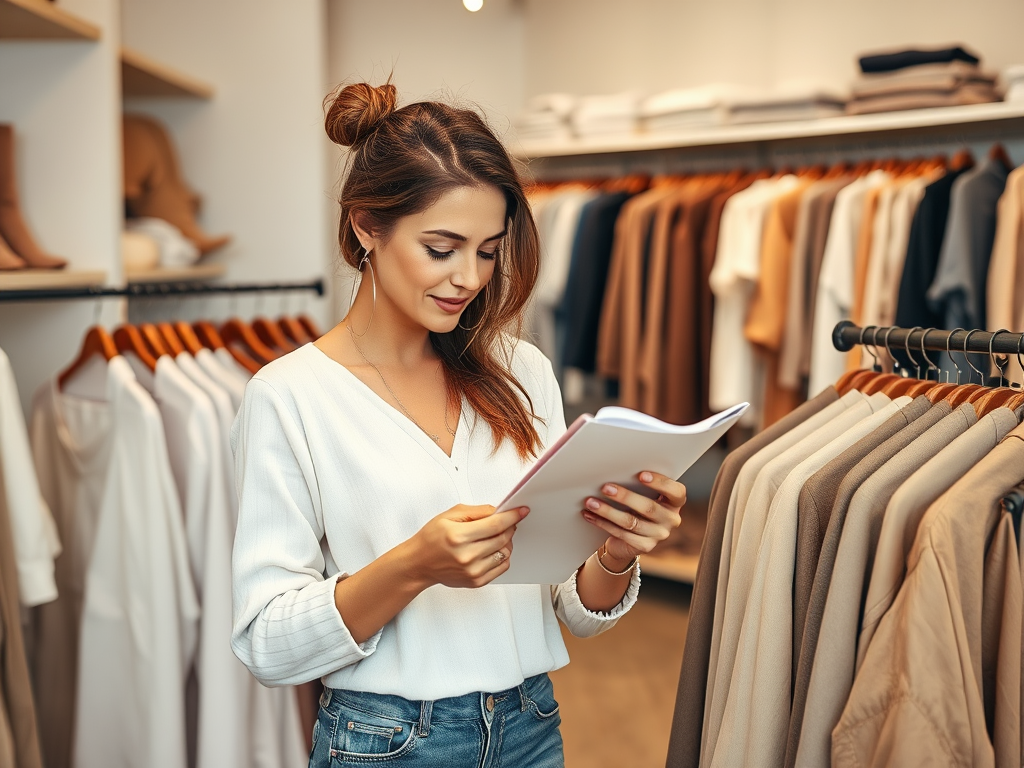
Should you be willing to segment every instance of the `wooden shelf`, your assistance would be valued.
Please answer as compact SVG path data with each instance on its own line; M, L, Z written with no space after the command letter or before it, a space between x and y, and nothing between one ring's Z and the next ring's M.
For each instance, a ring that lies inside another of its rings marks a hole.
M153 60L137 51L122 47L121 52L122 90L124 97L163 97L207 99L213 98L214 90L211 85Z
M225 274L226 269L225 265L217 263L207 263L190 267L172 268L157 268L149 270L133 271L126 271L125 278L128 283L184 282L213 279L221 277Z
M684 583L694 583L696 576L699 559L697 555L688 555L668 550L642 556L640 561L641 573Z
M0 0L0 39L61 40L98 40L102 34L100 28L63 10L47 0Z
M106 279L106 271L45 270L27 270L0 271L0 291L42 290L57 288L84 287L103 285Z
M523 141L515 155L524 159L638 152L721 145L783 141L806 138L917 130L986 123L996 124L1011 121L1024 121L1024 102L998 103L912 110L867 115L834 117L814 120L717 127L676 133L638 134L628 136L548 142Z

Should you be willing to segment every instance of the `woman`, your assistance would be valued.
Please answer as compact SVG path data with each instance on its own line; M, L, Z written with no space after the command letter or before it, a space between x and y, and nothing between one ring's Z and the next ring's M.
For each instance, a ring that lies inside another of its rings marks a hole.
M390 761L417 766L562 766L557 707L547 673L568 663L556 616L577 636L593 636L611 626L635 601L639 585L638 554L648 552L678 524L686 489L670 478L643 472L639 480L660 494L657 502L615 485L584 501L583 517L609 534L606 543L562 586L489 585L509 567L516 527L529 510L495 511L494 507L541 452L565 430L560 395L549 361L533 346L516 338L519 320L537 276L539 244L522 184L505 149L476 113L428 101L397 109L395 87L357 84L340 89L327 110L326 129L332 140L353 150L341 198L340 241L343 257L363 275L347 318L320 339L264 367L249 384L234 432L240 503L234 554L234 652L265 685L284 685L322 678L324 686L310 766Z

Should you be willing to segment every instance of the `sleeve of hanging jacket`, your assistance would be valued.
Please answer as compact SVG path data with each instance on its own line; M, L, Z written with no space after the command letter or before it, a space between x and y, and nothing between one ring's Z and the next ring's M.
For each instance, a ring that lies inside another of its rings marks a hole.
M312 680L368 657L376 648L380 632L360 645L355 642L334 603L335 582L347 574L326 575L326 562L320 544L326 534L313 465L303 433L283 398L266 382L255 378L249 384L235 425L234 444L239 513L232 559L234 621L231 642L235 654L264 685L285 685Z

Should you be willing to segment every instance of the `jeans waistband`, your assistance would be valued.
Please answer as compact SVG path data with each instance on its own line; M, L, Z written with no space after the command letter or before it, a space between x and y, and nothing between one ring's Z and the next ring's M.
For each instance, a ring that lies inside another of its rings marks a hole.
M472 720L513 709L525 711L530 701L529 688L547 683L547 674L541 674L528 679L518 686L495 692L477 692L454 697L420 701L410 700L394 695L325 688L320 704L327 710L334 700L346 706L393 719L402 720L416 726L420 737L428 736L431 721Z

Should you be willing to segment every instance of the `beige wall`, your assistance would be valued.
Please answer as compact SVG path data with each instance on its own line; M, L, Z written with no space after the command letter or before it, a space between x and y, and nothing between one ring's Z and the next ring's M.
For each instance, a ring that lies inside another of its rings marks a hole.
M875 49L916 45L937 45L962 41L979 53L985 64L997 68L1024 61L1018 30L1024 29L1024 4L1017 0L979 0L969 3L951 0L859 0L850 3L827 0L564 0L524 0L526 21L526 96L556 91L586 94L636 89L653 90L726 81L757 86L806 81L843 86L856 74L856 54Z

